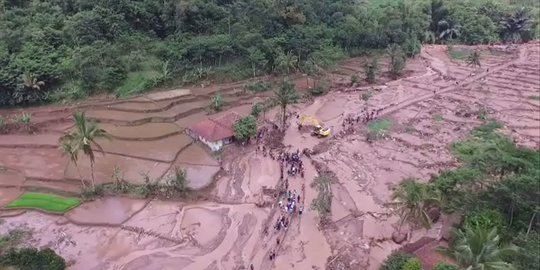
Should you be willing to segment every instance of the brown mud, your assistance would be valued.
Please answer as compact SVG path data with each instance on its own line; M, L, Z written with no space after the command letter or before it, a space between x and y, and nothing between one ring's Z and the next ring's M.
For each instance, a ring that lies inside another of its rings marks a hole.
M298 190L305 208L303 215L293 214L287 229L278 231L272 227L282 211L277 207L277 190L282 187L278 162L256 150L255 144L229 146L219 155L209 153L204 146L184 135L183 129L206 117L208 100L219 89L228 103L225 112L233 110L242 114L249 114L251 103L272 94L245 94L242 82L223 85L152 93L126 100L95 100L84 104L30 108L39 131L32 135L0 135L0 205L4 205L28 188L45 188L77 192L80 178L75 166L56 149L57 138L70 128L69 115L75 108L83 108L113 135L114 142L102 141L106 155L96 154L95 176L98 183L111 182L113 169L118 166L127 181L141 184L145 173L153 180L162 180L177 166L186 169L191 187L205 188L209 199L203 202L161 201L156 199L142 200L119 197L109 197L86 203L62 216L54 216L32 211L0 211L4 216L0 234L17 227L34 232L28 244L51 247L69 261L69 269L217 269L223 270L256 269L376 269L390 252L401 247L390 240L399 219L387 206L393 187L405 178L412 177L427 181L432 174L458 165L448 148L449 143L467 136L472 128L493 117L504 124L503 131L519 144L534 147L540 147L540 101L529 98L540 95L540 46L536 43L512 47L479 47L482 54L482 68L469 67L462 61L449 59L445 46L426 46L420 55L409 61L404 77L392 81L383 74L376 86L363 83L351 86L349 77L357 72L362 80L361 59L348 60L324 79L332 83L330 94L290 106L289 113L312 115L332 130L332 137L320 139L298 130L295 116L290 117L282 138L275 133L264 139L276 151L315 150L313 155L301 157L305 168L305 177L289 177L289 190ZM313 164L324 164L337 178L332 183L332 212L329 220L322 227L317 212L308 207L318 193L311 184L318 173ZM376 117L387 119L392 124L381 140L367 141L368 128L361 120L366 111L378 111ZM429 230L403 229L411 235L404 245L426 237L440 238L445 224L443 219ZM84 179L90 179L89 161L82 155L78 164ZM265 113L265 123L280 123L279 109L273 109ZM431 265L434 259L428 246L416 252ZM314 81L300 75L294 82L303 90ZM360 98L360 93L372 91L372 97L366 101ZM0 114L20 114L21 110L1 110ZM360 121L347 124L345 119L359 117ZM275 260L268 260L271 252L277 253Z

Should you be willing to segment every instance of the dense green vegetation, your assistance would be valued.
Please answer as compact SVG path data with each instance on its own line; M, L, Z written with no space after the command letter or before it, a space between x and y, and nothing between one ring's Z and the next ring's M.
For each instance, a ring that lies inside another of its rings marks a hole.
M402 270L404 265L409 259L414 258L414 256L410 254L400 251L395 251L389 255L382 264L380 268L380 270Z
M456 229L448 248L441 249L464 269L510 269L510 265L518 269L538 269L540 254L540 219L538 215L540 208L540 151L526 148L515 145L511 139L497 132L501 125L496 122L488 122L473 130L470 138L452 144L451 150L462 163L459 168L443 171L431 179L429 183L423 183L408 179L396 189L394 195L403 220L430 226L429 216L425 213L430 209L437 206L446 212L456 212L464 215L464 222Z
M269 1L225 0L154 1L150 0L19 0L0 0L0 106L32 104L82 98L100 91L112 92L119 96L125 96L168 84L188 84L203 80L233 80L270 73L289 74L297 71L312 74L348 55L355 55L370 49L385 48L391 44L399 44L408 57L419 52L421 42L445 42L449 40L471 44L503 40L515 41L531 39L537 28L529 16L539 14L534 1L472 0L444 1L379 0L374 2L343 0L291 0Z
M46 248L39 250L35 248L23 248L19 249L11 249L0 255L0 268L23 270L62 270L66 269L66 262L62 257L58 255L50 248ZM15 267L13 268L7 268L8 267Z
M80 204L80 200L77 198L68 198L55 195L49 194L30 192L24 193L18 198L10 203L5 207L10 208L33 208L42 209L51 212L56 212L63 213Z

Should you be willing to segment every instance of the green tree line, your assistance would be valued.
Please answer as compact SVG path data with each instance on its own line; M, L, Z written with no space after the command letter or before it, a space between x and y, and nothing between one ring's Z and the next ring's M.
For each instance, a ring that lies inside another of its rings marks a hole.
M456 142L451 145L452 152L462 163L461 167L442 171L425 183L411 179L404 180L394 192L393 199L403 221L427 227L431 227L430 209L439 208L446 213L458 213L463 215L463 223L458 226L453 234L448 247L439 249L445 254L454 259L461 269L483 269L487 270L508 269L537 269L540 262L540 219L538 215L540 208L540 150L518 146L509 138L496 131L503 126L496 122L488 122L474 129L468 139ZM387 268L398 258L400 266L403 262L402 256L394 254L385 264Z
M370 49L386 48L390 44L399 44L409 56L418 53L420 42L442 43L451 40L471 44L505 40L518 41L532 39L537 28L535 22L530 16L536 14L537 8L528 4L524 10L519 2L511 4L497 0L415 1L402 0L379 5L366 1L340 0L268 0L258 1L236 0L0 0L0 106L24 105L81 98L99 92L111 92L119 96L134 94L164 84L188 84L207 79L239 79L271 73L282 74L297 72L313 73L348 55L356 55Z

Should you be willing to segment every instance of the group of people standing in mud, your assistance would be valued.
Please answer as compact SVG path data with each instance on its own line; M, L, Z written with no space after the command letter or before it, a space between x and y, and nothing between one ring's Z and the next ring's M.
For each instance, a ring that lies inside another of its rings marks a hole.
M288 191L284 194L286 199L286 205L284 202L283 197L281 197L278 203L279 207L283 212L278 219L274 227L278 232L282 228L287 228L289 223L286 214L292 215L297 212L300 215L302 215L304 209L304 205L301 201L301 197L296 190L291 191L287 190ZM302 187L304 188L304 184Z
M366 123L373 120L377 119L377 118L379 114L383 109L381 108L376 110L368 111L368 110L364 108L361 113L362 114L355 117L352 115L347 116L343 121L342 123L342 127L351 126L355 124L362 123Z
M288 229L292 218L295 214L302 215L304 207L303 195L305 191L305 186L302 182L300 193L295 189L289 190L289 180L299 176L304 179L305 168L301 157L301 153L299 150L288 152L274 149L265 144L265 138L271 134L272 129L276 129L276 125L271 127L264 127L259 130L257 134L257 145L255 149L255 153L261 153L264 157L268 156L279 163L280 167L280 186L276 197L279 208L279 215L273 226L276 232ZM277 255L277 251L281 243L279 235L277 235L275 248L271 249L268 255L269 260L274 260ZM269 235L268 227L265 227L264 234ZM254 270L253 265L250 265L250 270Z
M280 180L283 180L283 172L286 167L288 176L296 176L298 173L304 179L304 168L302 160L300 158L300 151L298 150L295 152L290 153L288 152L278 153L277 159L280 163L280 167L281 171ZM288 189L288 178L287 176L286 185L286 189ZM275 158L271 156L272 160Z

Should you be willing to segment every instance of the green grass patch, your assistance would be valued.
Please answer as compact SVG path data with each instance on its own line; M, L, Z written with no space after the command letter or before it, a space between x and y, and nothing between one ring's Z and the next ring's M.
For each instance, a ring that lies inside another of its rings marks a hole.
M377 119L379 120L375 120L368 123L368 128L369 132L368 136L372 139L378 139L384 137L388 132L391 126L391 124L390 120L386 119Z
M527 97L529 98L527 99L536 100L540 100L540 96L536 95L532 95Z
M271 89L272 88L272 84L270 82L260 81L256 81L258 82L254 82L246 84L244 87L247 90L255 92L263 92Z
M136 72L132 72L128 73L126 80L115 90L115 94L120 97L123 97L143 92L144 91L150 89L156 85L156 81L159 77L159 73L156 71L140 71Z
M7 208L33 208L45 210L51 212L63 213L80 204L80 199L76 198L65 197L49 194L33 192L26 192L5 207Z
M453 59L462 60L468 57L469 55L470 51L456 49L454 46L455 45L448 45L448 49L446 51L448 52L448 56Z
M433 120L436 122L441 122L443 119L442 115L439 113L435 113L433 116Z

